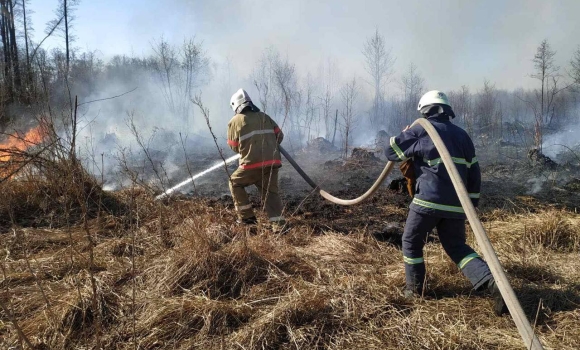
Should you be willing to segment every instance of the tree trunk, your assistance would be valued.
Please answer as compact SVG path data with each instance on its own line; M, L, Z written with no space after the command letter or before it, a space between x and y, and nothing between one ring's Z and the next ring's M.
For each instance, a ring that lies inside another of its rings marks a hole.
M536 149L541 153L542 151L542 132L541 125L542 121L541 119L536 121L534 133L534 141Z
M345 159L349 158L348 157L348 149L349 131L349 126L347 126L345 132L346 137L345 138Z
M69 35L68 14L68 5L67 0L63 0L64 2L64 10L65 30L65 35L66 55L66 75L68 76L70 60L69 41Z
M33 90L33 82L32 84L33 79L31 66L30 59L29 47L28 30L27 22L26 7L26 0L22 0L23 14L24 35L25 39L26 66L26 73L25 77L26 81L26 87L30 89L30 93L33 93L32 88Z
M13 83L11 73L11 58L12 56L10 52L10 40L8 35L7 26L8 21L6 17L8 13L6 4L6 0L0 0L0 35L2 39L4 59L4 80L6 91L6 100L11 102L13 95Z
M544 117L545 112L544 101L544 87L546 78L545 71L545 67L543 67L542 70L542 77L541 96L541 121L543 124L544 120L545 116Z
M338 110L339 109L336 109L334 124L334 129L333 133L332 142L331 142L334 147L335 140L335 138L337 127Z
M14 5L12 0L8 0L9 17L8 26L10 36L11 52L11 58L13 67L14 81L14 91L17 95L21 90L21 77L19 64L17 43L16 39L14 15Z

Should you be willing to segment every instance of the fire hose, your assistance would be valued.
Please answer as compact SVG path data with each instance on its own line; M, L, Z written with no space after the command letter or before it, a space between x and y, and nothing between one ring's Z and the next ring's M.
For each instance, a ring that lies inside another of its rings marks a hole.
M515 323L522 339L527 349L540 350L544 348L534 333L533 329L522 308L511 286L482 224L479 219L465 186L447 149L437 131L427 119L419 118L412 125L420 124L427 132L440 155L449 174L456 192L474 233L478 244L483 253L502 296ZM335 197L323 190L306 174L283 148L279 147L280 151L309 185L319 192L322 197L336 204L343 205L352 205L360 203L371 196L379 187L394 167L394 163L389 161L380 175L371 188L362 195L354 199L346 200Z

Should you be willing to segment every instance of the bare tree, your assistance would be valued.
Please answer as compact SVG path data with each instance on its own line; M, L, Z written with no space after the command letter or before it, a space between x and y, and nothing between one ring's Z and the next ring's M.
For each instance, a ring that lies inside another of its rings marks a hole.
M484 146L486 145L486 141L493 136L494 128L494 124L496 120L496 113L498 112L497 105L497 92L495 85L491 84L488 80L484 80L484 86L479 92L476 97L475 108L476 117L478 129L482 136L481 140Z
M161 84L162 92L166 102L173 113L176 112L175 98L173 92L174 79L177 74L177 70L179 66L178 58L176 50L171 44L162 37L161 37L159 41L153 45L154 54L151 59L151 65Z
M358 115L355 109L355 105L359 94L359 86L357 85L356 78L354 78L345 84L340 91L344 108L341 113L342 128L344 146L345 158L348 156L348 149L352 135L352 132L355 127L358 120Z
M33 81L33 75L29 45L30 40L28 32L30 30L32 30L29 17L27 14L27 7L26 7L30 0L21 0L22 11L23 11L22 17L24 34L25 48L26 61L25 67L25 71L26 87L31 90L34 88ZM32 90L31 93L35 93Z
M422 94L424 80L418 71L417 66L411 62L407 70L401 79L403 94L403 110L404 124L409 125L417 114L417 105Z
M222 96L229 96L235 91L232 85L232 72L233 74L232 65L232 58L226 55L224 63L218 65L217 74L217 79L219 86L219 94ZM220 115L227 115L232 112L231 108L226 104L220 104L218 111Z
M333 102L335 95L337 76L337 68L335 63L330 58L326 62L322 63L320 71L321 75L319 79L322 81L322 90L320 96L322 116L325 128L325 137L328 141L336 131L335 122L335 117L333 105Z
M281 124L286 126L289 121L290 125L290 134L294 134L294 138L290 137L289 141L292 149L294 146L293 140L301 140L302 137L300 129L296 119L292 117L292 113L296 104L299 104L300 98L298 93L295 68L294 64L291 64L287 58L275 60L274 72L274 82L277 94L276 95L278 104L281 108L283 118Z
M271 47L265 50L259 62L258 68L253 70L252 77L254 85L258 91L259 97L260 107L265 113L276 114L276 111L272 110L274 108L273 103L273 94L275 82L274 75L274 69L279 59L278 53Z
M178 47L172 45L162 37L157 43L154 43L153 48L154 55L149 59L149 65L155 73L160 84L162 93L167 104L170 110L174 115L179 116L187 123L186 127L189 127L189 120L191 117L191 105L190 101L193 97L194 89L204 83L203 77L209 72L209 59L203 50L201 43L196 43L194 38L185 40L182 46Z
M204 52L202 48L202 43L195 43L195 37L184 41L181 51L181 66L180 103L181 115L188 119L191 113L190 108L191 104L189 102L194 96L194 89L203 83L202 77L208 72L209 64L209 59Z
M21 90L21 73L18 54L19 53L18 44L16 39L15 18L15 7L16 3L12 0L0 0L0 34L3 46L4 64L4 81L8 86L8 101L11 101Z
M570 75L571 78L576 85L580 86L580 45L575 52L573 57L570 63L571 66Z
M554 59L556 52L552 50L547 40L545 38L538 47L533 60L535 71L530 77L540 80L541 88L535 90L535 101L527 101L534 112L535 117L534 130L534 139L535 147L541 151L543 136L543 130L546 125L551 125L556 115L558 96L561 92L567 89L570 85L561 86L560 81L559 67L555 64Z
M319 118L320 116L318 112L319 104L315 96L317 92L317 87L315 84L315 79L309 73L305 80L305 85L303 88L302 98L303 97L304 108L303 112L298 115L302 116L299 119L301 128L305 130L306 135L306 139L308 142L311 138L313 124L317 127L319 124ZM317 131L315 134L318 135Z
M46 33L52 32L56 28L64 36L65 42L66 63L65 67L67 75L70 67L71 51L71 44L75 41L75 37L71 33L75 17L74 12L81 0L61 0L58 7L55 12L56 18L47 23Z
M540 123L547 122L547 98L546 93L549 88L550 79L556 76L559 69L560 68L554 64L554 57L556 52L552 50L546 38L540 44L534 57L533 60L535 71L530 77L540 80L541 84L541 87L539 91L538 99L540 102Z
M386 48L385 38L379 33L377 28L374 34L366 41L362 52L365 58L365 68L371 79L369 83L374 88L374 94L372 106L369 114L371 125L379 125L384 117L385 101L385 89L393 73L393 67L395 60L391 53L391 50Z
M464 126L467 129L468 133L473 134L473 109L472 96L469 90L469 86L464 85L457 91L451 91L449 94L450 101L453 108L455 114L458 119Z

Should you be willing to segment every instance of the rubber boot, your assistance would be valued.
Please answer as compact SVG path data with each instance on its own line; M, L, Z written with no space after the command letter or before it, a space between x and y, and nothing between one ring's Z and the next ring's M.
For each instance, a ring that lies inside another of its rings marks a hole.
M487 289L488 293L492 296L494 303L493 309L495 314L498 316L509 313L509 311L506 304L496 283L493 278L488 281Z
M236 221L238 224L251 225L256 225L257 223L257 219L255 216L251 216L253 217L245 218L246 219L238 218L238 220Z
M279 234L283 234L287 232L289 228L289 227L285 220L284 219L280 220L271 222L271 229L273 233Z

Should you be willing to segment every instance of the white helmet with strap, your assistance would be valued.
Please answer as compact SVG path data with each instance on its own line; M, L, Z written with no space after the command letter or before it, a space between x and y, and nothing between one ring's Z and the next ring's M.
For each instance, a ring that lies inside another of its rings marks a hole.
M446 105L451 107L450 103L446 94L440 91L436 90L432 90L424 94L421 98L418 104L417 110L420 111L424 107L430 105L437 104Z
M234 113L238 113L238 108L243 105L249 105L252 101L250 97L247 92L243 89L239 89L235 94L233 94L230 101L230 105Z

